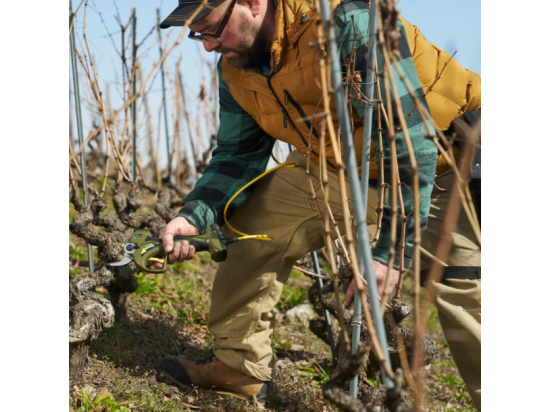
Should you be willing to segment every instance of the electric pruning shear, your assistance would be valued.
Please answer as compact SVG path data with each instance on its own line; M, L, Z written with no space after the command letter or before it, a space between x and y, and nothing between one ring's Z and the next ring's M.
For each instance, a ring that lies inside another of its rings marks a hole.
M126 265L133 262L140 271L145 271L149 273L164 273L167 268L167 258L162 239L151 237L146 231L136 231L131 237L128 243L120 244L121 249L124 253L124 257L120 262L107 263L107 266L117 267ZM206 251L210 253L212 258L216 262L221 262L226 260L227 256L227 246L238 241L238 237L230 238L225 238L222 233L218 225L214 224L207 228L206 232L200 235L186 236L176 236L173 238L174 242L179 242L188 241L190 245L195 247L196 252ZM157 269L146 267L150 262L163 263L163 269Z
M228 228L241 236L239 237L225 238L217 224L210 225L204 234L191 236L176 236L173 238L174 242L179 242L188 241L190 245L194 246L197 252L208 251L211 255L213 261L218 262L226 261L227 256L227 246L238 241L248 239L254 239L266 241L270 241L274 239L267 235L248 235L233 228L228 221L226 215L230 204L240 193L264 176L282 167L295 167L296 163L285 163L267 171L247 184L238 191L233 196L226 205L224 211L224 220ZM149 273L164 273L167 268L166 252L163 246L163 240L149 236L147 232L143 231L136 231L131 237L129 242L119 245L124 255L123 259L119 262L107 263L107 266L118 267L126 265L133 262L140 271L145 271ZM152 262L164 264L162 269L154 269L146 266Z

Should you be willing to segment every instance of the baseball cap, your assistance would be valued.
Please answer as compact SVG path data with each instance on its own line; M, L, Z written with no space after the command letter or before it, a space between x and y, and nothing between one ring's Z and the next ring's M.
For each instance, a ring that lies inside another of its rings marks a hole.
M216 7L226 0L206 0L206 2L202 0L179 0L179 6L160 24L160 28L164 29L173 26L184 26L185 23L194 12L199 8L202 10L197 14L193 20L194 23L207 15Z

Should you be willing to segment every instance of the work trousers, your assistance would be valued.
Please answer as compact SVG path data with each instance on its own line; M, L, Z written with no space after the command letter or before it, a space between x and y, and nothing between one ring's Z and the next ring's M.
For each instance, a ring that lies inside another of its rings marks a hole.
M227 260L219 265L212 291L212 303L209 318L209 328L216 338L216 356L227 365L244 373L264 381L270 381L272 376L272 352L271 337L273 333L273 320L272 310L278 301L292 268L296 261L307 253L324 247L325 243L323 225L311 194L310 183L306 174L306 160L298 151L293 151L286 161L296 163L295 168L281 168L260 180L253 195L244 208L229 221L235 229L248 234L265 234L273 237L273 241L247 240L230 245ZM343 211L337 175L329 172L330 185L329 204L340 229L344 233ZM324 199L319 181L319 168L310 163L310 176L323 216L325 215ZM376 224L376 190L371 190L368 223ZM227 237L236 235L225 226L224 233ZM347 194L351 196L348 187Z
M295 168L282 168L265 177L259 181L253 195L244 208L231 219L231 224L235 229L248 234L263 234L273 236L273 241L247 240L230 245L227 260L219 265L212 291L212 303L209 318L209 329L216 338L216 356L227 365L248 375L264 381L270 381L273 373L273 355L271 338L274 326L272 310L278 301L295 262L305 254L325 246L323 223L319 217L306 172L306 161L299 152L293 151L286 161L296 163ZM337 174L329 173L330 186L329 204L340 229L344 235L343 213ZM320 187L318 166L310 164L309 175L323 215L325 216L324 197ZM367 225L376 225L378 202L377 190L369 189ZM436 301L441 314L446 301L453 299L441 291ZM439 196L435 201L437 210L444 214ZM225 226L223 230L226 236L236 236ZM442 321L443 329L449 324ZM448 328L455 328L451 321ZM348 186L347 195L351 197ZM352 210L351 199L348 204Z
M481 411L481 280L445 279L438 283L433 284L435 293L435 302L442 327L444 333L454 360L477 409ZM422 236L422 247L433 256L440 240L448 202L460 202L459 198L451 199L451 194L455 180L455 174L449 170L436 177L431 199L430 214L428 224ZM481 252L474 233L465 213L462 209L455 228L451 235L452 247L444 263L451 267L481 267ZM422 272L427 272L431 265L431 258L423 253L422 258Z

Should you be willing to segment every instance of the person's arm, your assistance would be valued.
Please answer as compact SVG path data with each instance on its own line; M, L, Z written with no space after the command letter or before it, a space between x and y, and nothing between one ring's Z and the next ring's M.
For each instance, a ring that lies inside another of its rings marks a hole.
M206 228L214 223L223 224L223 211L229 199L242 187L265 171L275 141L260 128L252 117L241 108L232 96L227 85L221 78L221 58L218 66L220 105L220 127L218 132L217 147L213 152L212 157L201 178L197 181L193 190L185 199L185 204L178 214L160 233L165 250L169 252L168 263L192 259L195 252L194 247L187 242L173 243L173 237L195 235L205 232ZM253 189L249 188L233 201L228 212L228 219L245 203L252 193Z
M364 95L366 91L365 78L366 80L368 28L369 14L366 1L352 1L341 4L334 12L336 37L342 60L345 63L353 48L357 47L355 70L359 72L362 80L361 89ZM419 169L420 197L420 225L422 232L427 224L430 205L430 197L434 182L437 159L437 149L433 143L426 138L426 130L416 110L407 122ZM397 158L400 179L402 183L402 192L406 217L410 216L406 223L406 243L404 267L406 271L410 266L413 255L414 223L413 214L414 207L413 190L413 178L409 155L403 134L399 132L396 136ZM419 100L423 97L423 91L411 57L404 28L398 47L403 58L399 65ZM380 237L373 251L373 258L378 261L387 264L389 256L390 241L391 205L385 204ZM397 85L397 90L402 102L404 113L408 114L414 107L414 103L395 68L394 75ZM391 174L390 163L390 146L384 120L382 120L384 157L384 171L387 182ZM375 106L373 119L372 140L378 149L379 145L377 128L378 124L377 111ZM353 107L362 118L364 115L364 104L352 98ZM400 268L400 254L397 250L394 268ZM377 57L379 68L383 62L381 53L377 49ZM398 218L397 239L401 237L401 222ZM387 108L387 99L382 86L382 98ZM376 163L381 164L377 149ZM399 120L395 117L396 126L399 126ZM355 45L353 41L357 32Z
M274 139L267 135L258 125L253 118L240 107L231 94L226 83L221 79L221 58L218 64L220 107L220 126L218 134L218 144L203 175L197 182L193 190L185 199L185 206L179 211L178 216L187 218L202 234L208 226L215 223L223 226L223 211L229 199L247 183L255 178L265 171L274 143ZM247 190L238 196L232 203L228 212L228 217L232 216L246 201L253 191Z

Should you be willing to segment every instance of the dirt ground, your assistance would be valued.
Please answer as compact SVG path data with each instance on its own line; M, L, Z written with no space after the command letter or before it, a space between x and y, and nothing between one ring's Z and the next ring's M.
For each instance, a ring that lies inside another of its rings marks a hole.
M313 281L298 272L293 272L277 308L278 318L274 341L277 358L277 371L265 408L212 395L200 393L193 389L183 391L157 377L154 367L161 358L168 355L184 356L193 360L213 354L214 339L207 329L210 293L216 265L203 253L192 261L174 265L165 275L138 274L139 288L128 300L129 321L104 331L91 348L87 370L81 382L70 382L69 395L69 409L73 411L236 411L332 411L337 410L323 399L321 388L331 372L331 359L330 348L310 332L307 326L291 321L284 315L287 310L297 305L307 302L307 292ZM449 350L442 334L436 312L433 308L429 323L430 333L437 342L439 353L435 361L425 368L426 405L429 411L474 411L464 385L450 356ZM70 239L70 278L86 270L79 261L86 259L84 246L76 239ZM98 289L98 293L107 296L106 290ZM406 290L410 290L410 282L405 282Z

